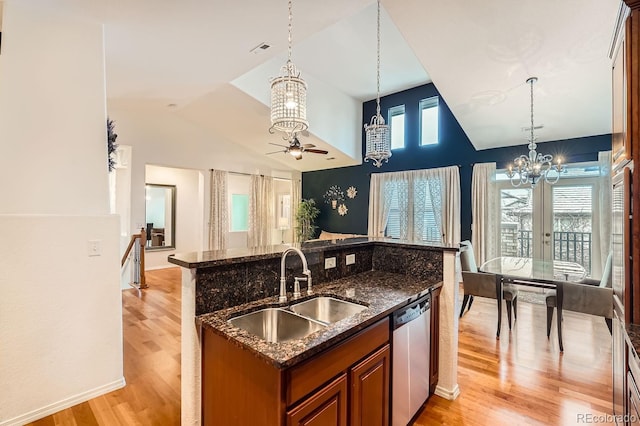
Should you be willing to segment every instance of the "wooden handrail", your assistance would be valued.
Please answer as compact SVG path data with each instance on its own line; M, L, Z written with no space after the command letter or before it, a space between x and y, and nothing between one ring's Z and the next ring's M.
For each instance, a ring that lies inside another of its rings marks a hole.
M143 289L149 287L146 285L145 270L145 247L147 238L146 236L146 232L144 228L142 228L140 234L140 278L139 289Z
M145 276L145 256L144 256L146 241L146 233L145 228L141 228L140 233L131 235L130 241L121 261L121 267L125 267L124 266L137 239L140 239L139 267L140 279L139 283L135 282L130 284L139 290L142 289L147 288Z
M140 240L141 247L145 247L143 241L146 241L146 233L144 228L142 228L140 233L138 234L132 234L131 237L130 241L121 261L121 267L123 267L125 263L127 258L129 257L131 250L132 249L136 239L140 238L141 242Z

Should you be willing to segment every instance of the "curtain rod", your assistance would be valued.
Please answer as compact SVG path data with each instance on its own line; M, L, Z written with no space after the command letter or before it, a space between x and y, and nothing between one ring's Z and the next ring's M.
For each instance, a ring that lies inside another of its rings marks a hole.
M247 173L241 172L231 171L227 171L227 173L235 175L250 176L257 176L254 174ZM292 180L291 178L275 177L271 177L274 179L289 181L293 181ZM210 171L214 171L216 169L210 169ZM261 174L258 176L262 176L264 177L265 176Z

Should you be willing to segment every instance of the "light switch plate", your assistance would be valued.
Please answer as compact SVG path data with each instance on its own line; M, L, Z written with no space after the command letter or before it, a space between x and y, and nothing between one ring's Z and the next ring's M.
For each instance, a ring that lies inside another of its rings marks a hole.
M101 254L101 240L89 240L87 246L87 252L88 256L100 256Z
M350 254L346 255L346 265L350 265L355 263L355 254Z
M336 257L331 257L329 258L325 258L325 269L335 268L336 266Z

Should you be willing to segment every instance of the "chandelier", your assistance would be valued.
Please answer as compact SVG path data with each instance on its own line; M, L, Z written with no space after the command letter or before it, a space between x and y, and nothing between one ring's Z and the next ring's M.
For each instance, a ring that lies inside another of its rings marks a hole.
M364 128L366 136L366 154L364 160L365 162L372 160L374 165L379 168L383 162L387 162L392 155L390 148L390 143L389 126L385 125L385 121L380 112L380 0L378 0L377 5L377 96L376 100L377 104L376 114L371 119L370 124L365 124Z
M271 111L270 116L272 125L268 131L273 134L277 130L285 133L284 139L289 141L293 140L296 134L308 128L308 122L306 118L306 95L307 87L306 83L300 76L300 72L291 60L292 52L292 0L288 1L288 59L285 65L281 69L281 76L271 79Z
M528 182L534 189L541 178L549 184L555 184L559 179L560 175L565 169L560 158L556 158L556 164L552 164L553 159L553 155L544 155L537 153L534 132L533 97L533 85L538 80L537 77L531 77L525 81L530 84L531 114L531 118L530 137L528 146L529 150L528 155L521 155L514 159L514 165L509 165L507 175L510 179L513 186L517 187Z

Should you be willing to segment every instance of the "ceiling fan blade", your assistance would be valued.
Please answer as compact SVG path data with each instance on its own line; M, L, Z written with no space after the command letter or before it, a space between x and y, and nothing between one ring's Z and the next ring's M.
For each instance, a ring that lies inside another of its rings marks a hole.
M278 153L285 153L288 151L286 150L279 150L277 151L269 152L264 155L268 155Z
M304 153L305 152L320 154L328 154L328 151L324 150L314 149L305 149Z
M316 146L313 144L309 144L311 143L302 145L302 147L307 148L312 148Z
M288 146L283 145L269 142L268 144L269 144L282 147L284 148L288 148Z

